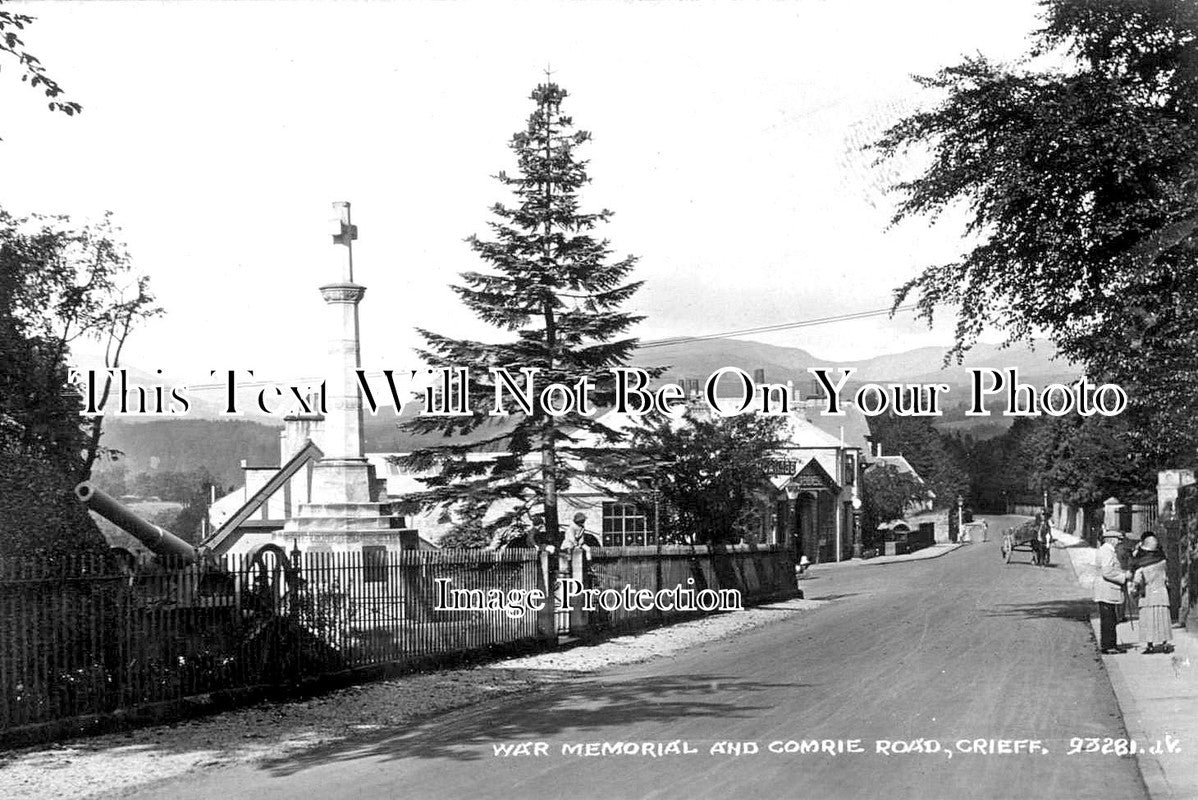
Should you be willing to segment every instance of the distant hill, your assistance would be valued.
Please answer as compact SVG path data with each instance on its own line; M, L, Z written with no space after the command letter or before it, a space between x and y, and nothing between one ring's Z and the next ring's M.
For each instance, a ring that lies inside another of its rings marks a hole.
M836 361L820 358L803 349L777 346L742 340L722 339L687 342L659 347L642 347L635 352L632 364L669 367L663 378L673 380L686 377L703 379L723 366L736 366L751 374L757 369L764 369L767 382L784 382L789 379L804 387L812 378L806 370L813 367L852 368L856 371L851 380L857 382L903 382L963 384L969 381L968 369L977 367L1018 368L1022 377L1040 383L1068 380L1077 377L1077 370L1067 362L1054 359L1055 351L1048 342L1033 348L1026 345L1017 345L1006 348L988 344L977 344L967 355L963 364L943 367L946 348L928 347L856 361Z
M798 382L810 378L806 371L807 367L836 367L842 364L818 358L803 349L777 346L748 341L729 339L717 339L682 343L658 347L638 348L630 363L647 367L660 366L669 367L662 378L668 382L674 382L684 378L706 379L713 372L727 366L736 366L751 374L755 369L764 368L767 380L784 382L789 378Z
M1039 386L1055 382L1068 382L1078 377L1080 370L1066 361L1054 358L1056 348L1044 341L1035 346L1015 345L1006 348L989 344L978 344L967 353L963 363L944 366L946 348L927 347L855 361L832 361L820 358L801 348L785 347L732 339L687 342L659 347L645 347L636 351L631 363L646 366L669 366L661 380L675 383L685 378L704 379L722 367L737 366L751 375L758 369L764 369L766 382L783 384L788 380L807 394L818 394L814 378L807 372L807 368L852 368L854 372L846 385L846 394L865 383L945 383L951 387L946 396L945 420L936 426L944 430L990 438L1006 430L1013 420L1007 417L967 417L955 406L968 402L969 369L986 367L998 369L1018 368L1021 381ZM724 395L740 389L729 378L720 384L719 393Z
M279 441L280 427L242 420L213 420L186 418L149 420L130 423L117 416L106 421L102 444L123 452L122 461L128 474L157 471L186 472L206 469L225 486L242 484L241 460L245 459L252 465L274 465L279 463Z
M1065 360L1055 358L1055 348L1045 341L1034 348L1024 345L1016 345L1005 348L990 344L978 344L968 352L962 364L943 365L946 349L937 347L927 347L895 354L885 355L845 365L855 367L859 373L853 377L866 381L943 382L951 384L967 383L969 379L968 370L972 368L989 367L998 369L1017 368L1021 378L1036 384L1069 381L1078 377L1080 370Z

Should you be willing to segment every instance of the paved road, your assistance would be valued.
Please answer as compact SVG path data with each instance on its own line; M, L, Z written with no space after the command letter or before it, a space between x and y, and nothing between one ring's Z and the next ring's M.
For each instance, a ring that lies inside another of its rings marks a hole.
M994 535L988 544L974 544L937 559L893 565L819 568L802 584L809 597L835 600L826 607L667 659L614 670L548 691L457 712L413 728L263 766L211 771L141 793L138 797L203 798L529 798L955 798L1143 798L1144 788L1133 759L1111 755L1066 755L1069 737L1119 737L1124 735L1111 689L1095 653L1087 621L1088 602L1064 562L1043 570L1024 562L1004 566ZM958 739L1039 739L1049 754L877 754L877 740L913 740L922 736L954 749ZM594 742L666 742L682 739L699 754L587 757L561 755L562 744ZM865 754L769 754L770 742L806 739L860 740ZM548 742L549 756L494 757L494 743ZM709 754L714 741L756 742L762 752L738 756ZM1002 530L1002 519L993 519L990 531Z

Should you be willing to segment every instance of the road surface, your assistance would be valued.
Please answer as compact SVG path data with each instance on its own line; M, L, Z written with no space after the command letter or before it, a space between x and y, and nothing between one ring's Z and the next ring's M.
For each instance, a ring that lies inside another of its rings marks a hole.
M975 543L935 559L890 565L817 567L802 585L808 597L833 601L819 609L669 658L586 676L551 690L462 710L418 725L264 764L207 771L135 793L136 798L471 798L873 798L1145 798L1135 759L1111 754L1067 755L1070 737L1121 737L1126 735L1087 625L1089 602L1060 553L1051 568L1031 567L1029 554L1015 553L1016 563L1004 565L998 552L1004 520L992 517L990 543ZM583 756L587 743L626 743L654 753L668 742L690 753ZM835 754L769 752L804 740L829 740L832 748L865 750ZM879 744L920 740L937 741L941 753L878 753ZM719 741L741 743L741 756L710 752ZM530 755L495 756L496 746L521 744ZM1046 753L965 752L1032 747L1036 740Z

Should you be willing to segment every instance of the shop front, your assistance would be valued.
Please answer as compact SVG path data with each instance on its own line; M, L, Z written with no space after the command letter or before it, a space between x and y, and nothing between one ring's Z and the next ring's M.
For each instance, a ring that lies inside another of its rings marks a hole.
M844 519L845 512L840 501L841 488L816 459L812 458L782 481L785 498L778 501L775 516L775 540L790 547L797 561L804 555L812 563L835 561L848 557L851 545L844 540L849 528Z

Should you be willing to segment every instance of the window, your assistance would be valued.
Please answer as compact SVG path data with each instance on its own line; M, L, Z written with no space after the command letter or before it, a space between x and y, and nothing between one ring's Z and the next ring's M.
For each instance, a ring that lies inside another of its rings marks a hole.
M607 502L603 504L602 529L602 543L604 547L642 546L655 543L656 539L651 528L651 521L644 511L633 504L625 503Z
M857 468L856 452L844 452L844 479L842 482L843 485L850 485L855 484Z
M362 548L363 582L368 583L379 583L386 582L387 553L385 545L367 545Z

